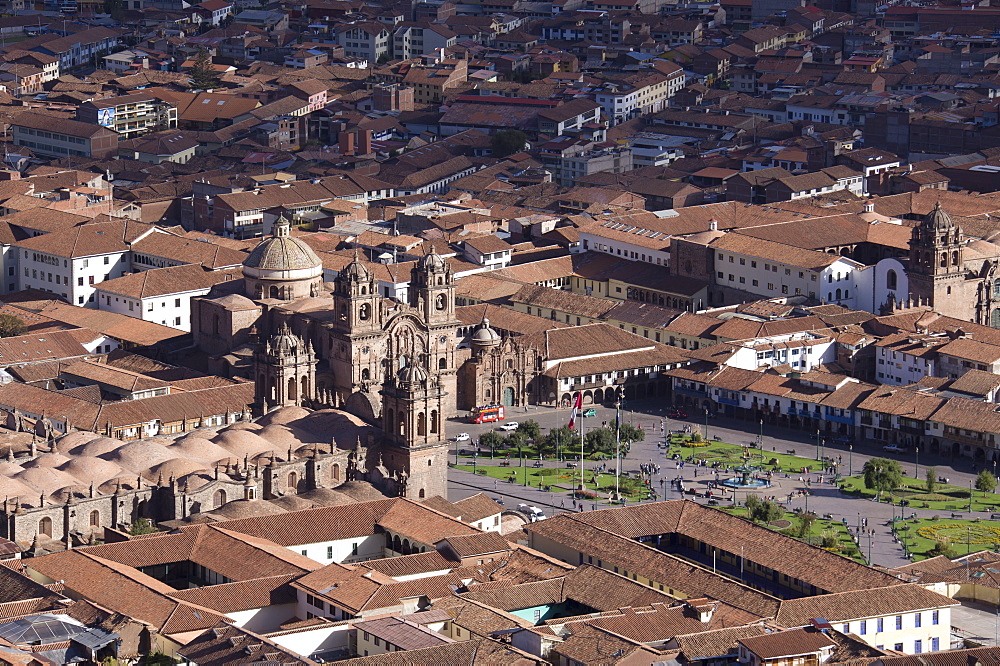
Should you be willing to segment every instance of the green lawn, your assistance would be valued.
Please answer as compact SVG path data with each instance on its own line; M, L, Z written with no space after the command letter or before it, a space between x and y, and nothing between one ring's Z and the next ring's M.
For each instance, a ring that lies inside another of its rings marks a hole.
M530 466L517 466L513 460L510 467L486 465L476 465L475 473L508 482L512 479L515 484L531 486L537 488L543 485L552 486L552 492L569 492L579 484L579 470L570 468L534 468ZM620 491L627 500L634 501L644 498L647 491L644 483L636 479L622 475L619 481ZM615 489L615 474L604 473L599 476L599 484L592 483L593 475L592 470L584 470L585 486L588 490L609 493ZM473 465L461 464L454 468L469 472L473 471Z
M981 550L1000 550L1000 525L992 521L974 519L970 520L936 519L930 518L901 521L897 521L896 526L897 535L912 553L914 560L925 559L938 540L942 540L949 544L956 554L960 555Z
M708 464L717 463L722 465L737 466L743 464L745 455L749 452L751 464L766 470L773 470L777 472L800 473L803 468L813 472L822 470L822 464L817 460L774 451L768 451L755 448L745 448L741 446L717 441L692 443L682 436L673 434L669 454L679 453L686 459L691 456L705 460Z
M836 546L827 549L846 556L862 563L866 561L864 555L867 551L867 540L862 538L860 552L844 523L840 521L834 521L817 518L808 531L801 540L822 547L824 536L830 536L836 540ZM785 512L784 518L764 526L769 529L798 539L798 514L793 512ZM725 512L747 518L747 512L744 506L736 507L719 507Z
M882 498L897 504L905 500L907 508L959 513L969 511L969 489L953 485L938 483L933 493L927 493L926 480L904 477L902 487L890 493L883 493ZM985 494L977 490L972 490L972 511L995 512L1000 513L1000 495L993 493ZM844 492L857 495L867 499L873 498L876 494L874 490L865 488L862 475L841 479L839 486Z

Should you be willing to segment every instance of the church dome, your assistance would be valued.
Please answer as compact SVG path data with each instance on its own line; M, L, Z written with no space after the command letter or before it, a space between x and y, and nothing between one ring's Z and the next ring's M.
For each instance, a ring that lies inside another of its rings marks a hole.
M342 277L359 281L370 281L372 277L370 270L363 263L356 252L354 258L351 263L346 266L340 274Z
M420 261L420 267L425 270L442 271L446 269L447 265L445 259L432 248Z
M494 346L500 343L501 339L499 334L491 327L488 319L484 318L481 323L474 332L471 337L472 343L481 346Z
M244 274L256 277L275 279L294 279L316 277L322 274L322 262L312 249L303 240L291 237L289 223L281 217L275 227L274 235L260 243L243 262Z
M423 367L417 364L410 364L400 369L397 375L398 380L402 383L419 383L426 382L429 377L428 371Z
M922 226L935 232L943 232L952 230L955 226L951 217L943 208L939 200L932 211L925 216Z

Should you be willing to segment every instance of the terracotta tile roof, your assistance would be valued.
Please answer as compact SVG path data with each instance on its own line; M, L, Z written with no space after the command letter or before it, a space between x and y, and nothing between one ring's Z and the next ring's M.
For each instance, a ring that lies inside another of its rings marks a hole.
M646 648L639 643L622 637L596 626L584 624L572 627L572 633L564 636L562 641L551 648L553 653L561 657L560 662L587 664L614 664L623 661L627 663L654 663L658 661L656 651Z
M900 584L874 589L861 589L809 597L783 600L775 617L775 623L788 628L806 626L815 618L824 618L831 622L836 622L919 611L960 605L959 602L917 584L904 584Z
M62 257L83 257L127 251L131 243L143 235L152 231L155 227L138 222L117 220L110 222L86 224L18 241L17 246L23 249L40 252Z
M464 326L476 326L485 318L489 319L491 327L517 335L536 333L553 328L561 328L569 325L549 319L524 313L508 308L486 303L479 304L455 307L456 317ZM472 278L482 277L492 280L488 275L471 275L462 278L458 283L463 286ZM481 298L487 295L479 293L478 286L469 292ZM512 286L515 292L520 286L503 280L504 284Z
M602 323L594 323L558 329L551 329L538 334L525 336L525 341L537 347L550 362L565 359L572 359L581 355L581 350L586 350L588 355L607 355L629 351L657 349L658 344L641 336L630 333L611 325Z
M64 581L65 588L75 595L96 601L109 609L153 625L160 633L171 634L209 628L224 619L221 615L206 608L169 597L175 590L151 577L126 566L77 550L71 550L32 559L30 569L51 579ZM114 590L115 594L109 595L108 590Z
M947 402L944 398L904 389L885 387L878 387L873 391L858 404L858 408L875 412L900 416L917 420L926 420Z
M396 557L390 557L366 561L358 566L372 570L392 578L432 572L450 572L457 566L457 562L448 559L435 550L422 553L418 553Z
M227 666L231 664L268 664L276 666L291 665L316 666L317 662L299 655L267 638L231 624L227 622L220 622L178 649L178 653L191 662L206 666Z
M101 282L97 286L97 290L136 299L148 298L197 291L206 291L218 283L243 277L239 269L223 271L207 271L197 264L186 264L178 266L152 269Z
M190 264L199 264L213 270L228 267L239 267L248 256L246 252L228 247L222 241L215 243L210 240L183 238L171 234L155 233L149 235L133 244L133 251L142 254Z
M938 348L938 352L943 355L947 355L962 359L974 361L979 363L992 364L1000 360L1000 346L968 338L957 338Z
M718 238L710 244L713 249L731 252L748 256L761 258L811 270L818 271L841 259L839 256L796 247L782 243L764 240L740 234L731 233Z
M343 666L412 666L416 664L435 664L439 666L494 666L501 664L512 666L534 666L544 663L541 659L511 646L487 639L475 639L423 649L399 652L394 652L350 659L339 662Z
M776 632L760 636L743 638L738 641L748 650L763 660L812 654L831 649L836 646L836 642L832 640L821 632L813 629L797 629L788 631Z
M98 332L115 339L141 346L150 346L187 335L184 331L151 322L141 320L118 313L74 306L61 301L52 300L36 311L47 317L73 326Z
M277 576L259 578L175 591L169 596L200 606L212 609L221 613L231 613L264 608L275 605L295 603L296 599L295 591L288 584L300 574L296 573Z
M72 333L65 331L51 331L43 334L37 333L5 338L0 338L0 364L5 366L20 363L30 363L50 359L64 359L83 356L89 353Z
M512 550L512 545L496 532L486 532L477 534L447 537L437 544L446 543L461 558L506 552Z
M677 348L657 343L653 349L640 351L619 353L593 358L588 358L556 363L544 372L546 376L555 378L574 377L580 377L596 373L679 364L687 361L689 357L687 353Z
M1000 387L1000 375L976 369L969 369L961 376L950 383L949 390L980 396L984 396L994 389Z
M419 618L420 613L405 617L387 617L354 623L354 629L379 638L392 645L397 650L415 650L454 642L454 640L423 625L410 620Z
M749 625L751 626L736 627L676 636L675 641L686 660L690 661L722 657L731 653L735 653L738 641L751 637L764 635L767 631L760 625Z
M492 607L487 604L463 597L453 596L442 599L435 603L434 608L448 612L454 624L482 637L486 637L492 632L515 628L532 626L533 623L507 612Z
M453 515L451 511L443 511L460 519L464 522L475 522L501 513L503 509L499 504L484 493L477 493L469 497L455 501L452 505L457 513Z

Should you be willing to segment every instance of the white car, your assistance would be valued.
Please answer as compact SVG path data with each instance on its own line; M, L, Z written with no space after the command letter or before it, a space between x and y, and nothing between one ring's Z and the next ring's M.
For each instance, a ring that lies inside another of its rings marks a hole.
M883 450L887 452L900 453L904 451L904 449L896 445L887 445L883 446Z
M512 422L507 422L502 425L500 429L504 431L514 431L518 429L520 423L511 421Z
M454 441L459 442L464 442L472 440L468 433L459 433L454 439Z

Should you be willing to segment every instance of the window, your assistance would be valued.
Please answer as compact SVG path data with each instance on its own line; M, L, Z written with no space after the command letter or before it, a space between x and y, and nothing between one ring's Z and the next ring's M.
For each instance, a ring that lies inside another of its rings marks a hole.
M865 635L867 632L867 622L863 620L860 623L859 635Z
M935 610L936 611L932 611L932 625L938 625L939 623L939 611Z
M898 630L902 630L903 620L903 616L898 614L895 618L895 629Z
M105 260L102 262L106 265L110 264L109 263L109 258L110 257L106 256L102 259Z
M850 633L850 627L849 623L844 623L843 626L842 630L844 634Z
M894 645L894 650L900 653L903 649L903 643L897 643L895 644Z
M939 637L932 637L930 640L930 649L933 653L940 649L939 641Z
M915 628L920 628L922 625L922 615L920 612L916 612L918 613L915 613L915 625L914 623Z
M918 639L914 641L914 652L915 654L919 654L923 652L922 644L922 640Z
M876 623L876 632L880 633L884 631L884 618L877 618Z

